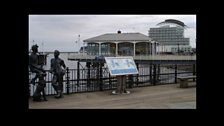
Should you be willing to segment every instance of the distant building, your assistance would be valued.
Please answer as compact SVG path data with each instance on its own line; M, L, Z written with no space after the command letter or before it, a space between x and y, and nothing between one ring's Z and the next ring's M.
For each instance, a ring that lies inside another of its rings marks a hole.
M187 52L191 51L190 40L189 38L185 38L184 35L184 28L187 27L183 22L176 20L172 19L168 19L163 22L156 24L160 27L150 28L149 33L149 37L158 42L159 42L160 45L159 45L157 50L160 52L169 52L176 53L179 51L183 52L181 51Z
M85 52L83 53L87 53L87 46L84 46L80 48L79 52L81 53Z
M139 33L121 33L121 31L116 32L118 33L110 33L101 35L91 38L85 40L83 41L87 43L87 53L90 55L96 55L113 56L117 56L119 55L126 56L145 55L149 55L157 53L156 52L156 45L157 43L153 41L147 36L143 34Z
M192 48L192 52L195 53L196 53L196 48Z

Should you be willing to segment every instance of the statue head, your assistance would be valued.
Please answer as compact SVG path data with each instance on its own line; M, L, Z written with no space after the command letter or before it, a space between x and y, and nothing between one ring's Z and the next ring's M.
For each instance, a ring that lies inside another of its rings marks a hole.
M36 44L32 46L31 49L33 52L38 52L38 47L40 47Z
M55 58L59 57L60 53L58 50L55 50L54 53Z

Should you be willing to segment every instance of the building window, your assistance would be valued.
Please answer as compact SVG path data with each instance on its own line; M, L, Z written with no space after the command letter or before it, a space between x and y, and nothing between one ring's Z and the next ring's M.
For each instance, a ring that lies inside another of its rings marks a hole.
M133 43L125 42L123 43L119 43L118 46L118 55L122 55L133 56L134 52L133 53L134 49L134 44Z

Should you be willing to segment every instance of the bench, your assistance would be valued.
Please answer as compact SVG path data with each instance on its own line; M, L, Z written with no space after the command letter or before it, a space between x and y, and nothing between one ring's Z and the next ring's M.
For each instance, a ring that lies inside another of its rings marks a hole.
M181 76L176 78L180 80L180 88L187 88L188 86L188 80L191 79L196 79L196 76Z

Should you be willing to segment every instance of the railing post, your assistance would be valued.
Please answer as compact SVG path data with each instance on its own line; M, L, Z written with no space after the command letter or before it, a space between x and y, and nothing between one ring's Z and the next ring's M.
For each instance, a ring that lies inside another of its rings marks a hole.
M177 83L177 64L175 64L175 83Z
M100 87L100 83L99 79L100 81L99 76L100 72L99 71L99 64L96 60L95 64L96 62L96 71L97 83L96 82L97 88Z
M157 82L159 82L160 72L160 64L158 64L157 74L156 81Z
M98 61L96 61L97 67L97 84L99 84L99 88L101 92L103 90L102 87L102 70L101 63Z
M139 78L139 74L137 74L136 77L136 84L138 88ZM139 63L136 63L136 66L139 72Z
M153 85L156 85L156 64L154 64L153 67Z
M99 72L100 86L100 91L103 91L103 80L102 69L103 63L101 62L99 62Z
M110 89L112 89L111 76L109 72L109 83Z
M152 84L153 83L152 78L152 64L150 62L150 83Z
M193 76L197 75L196 74L196 64L193 64ZM195 78L194 77L193 82L195 82Z
M67 84L66 82L67 86L66 89L67 87L67 94L71 93L69 91L70 87L69 80L70 79L69 74L69 70L68 66L66 70L67 78L66 76Z
M90 64L92 63L88 62L87 61L86 67L87 65L87 87L91 86L90 85Z
M79 65L80 62L78 60L77 65L77 84L79 87L80 74L80 63Z
M133 75L129 75L128 78L128 86L129 88L133 88Z

